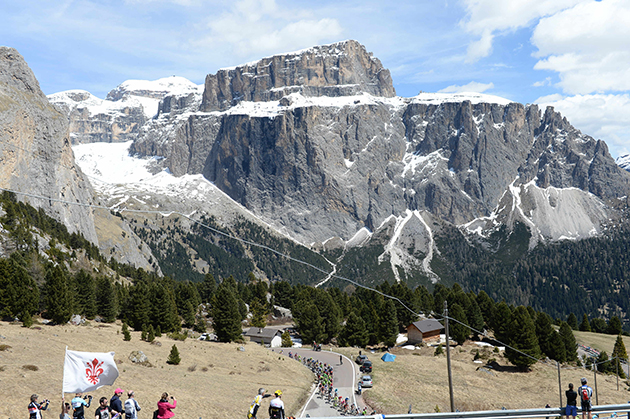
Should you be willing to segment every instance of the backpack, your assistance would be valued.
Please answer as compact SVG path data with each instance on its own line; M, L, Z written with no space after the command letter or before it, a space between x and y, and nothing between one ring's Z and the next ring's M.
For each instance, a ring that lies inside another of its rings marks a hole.
M584 401L585 402L590 400L590 396L589 394L588 387L584 386L579 390L581 390L580 392L582 401Z
M136 411L135 404L133 400L134 399L127 399L124 404L124 411L126 416L128 417L132 417L134 416Z

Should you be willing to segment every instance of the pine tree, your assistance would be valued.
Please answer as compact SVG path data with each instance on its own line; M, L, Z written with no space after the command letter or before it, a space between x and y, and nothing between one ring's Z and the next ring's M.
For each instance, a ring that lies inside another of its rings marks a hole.
M155 332L154 328L152 324L149 324L147 330L147 339L146 337L147 342L153 342L155 339Z
M292 341L288 330L286 330L282 333L281 340L281 346L284 347L291 347L293 346L293 342Z
M266 317L267 313L265 309L258 299L254 298L250 306L250 310L252 314L251 326L260 328L264 328L266 325Z
M622 325L620 320L618 316L614 316L610 318L606 332L607 334L618 335L621 333L622 329Z
M578 324L576 315L572 312L571 312L568 317L567 319L567 323L571 328L573 330L577 330L578 328Z
M341 328L341 311L329 293L318 288L316 291L315 303L322 318L322 322L324 329L323 335L321 341L326 343L338 335Z
M483 331L485 323L483 315L479 306L475 298L469 298L470 303L466 315L468 323L471 327L471 331L476 337L479 333L474 330Z
M195 309L190 301L186 301L183 305L184 305L184 307L180 312L184 322L184 326L190 328L192 328L195 324Z
M238 307L238 303L231 287L223 281L218 288L213 298L212 309L213 327L218 340L222 342L231 342L240 339L242 334L241 319L241 315Z
M368 337L365 323L361 317L360 317L353 311L349 315L345 325L342 330L339 336L340 344L344 346L353 346L364 347L368 342Z
M579 328L580 331L591 332L591 327L588 318L587 314L585 313L583 316L582 322L580 323Z
M143 281L130 288L130 294L128 312L128 320L131 326L134 330L139 331L143 329L143 325L146 325L150 323L150 298L148 286Z
M205 280L197 285L200 297L202 302L207 304L211 302L215 292L217 288L217 284L215 279L213 275L208 272L203 279Z
M571 327L566 322L562 322L560 326L559 332L565 347L566 353L566 359L569 363L577 360L577 343L573 334Z
M126 323L123 323L122 327L123 339L125 341L130 341L131 339L131 334L128 327Z
M39 290L35 282L18 260L17 252L8 259L0 259L0 316L20 319L25 327L29 327L33 324L32 315L38 310L39 302Z
M384 305L384 311L381 317L380 326L380 339L386 347L391 347L395 346L398 335L398 321L396 311L396 309L392 300L388 299Z
M173 344L170 353L166 362L169 364L174 365L178 365L181 361L180 355L178 350L175 344Z
M147 334L148 328L147 324L143 324L141 330L141 340L146 341L147 339Z
M477 298L477 303L482 313L485 323L489 326L493 325L492 320L495 303L488 295L485 291L482 290L478 293Z
M468 321L465 313L463 308L459 304L455 303L450 307L449 312L450 317L457 321L449 321L449 331L452 338L460 345L464 343L466 339L468 339L470 335L470 329L468 326Z
M552 354L553 353L558 351L558 349L552 347L552 343L551 341L555 331L551 323L551 318L545 313L541 312L537 314L535 324L536 335L538 340L541 352L550 358L555 359ZM566 355L563 350L562 353Z
M546 354L552 359L562 363L566 362L566 349L560 335L557 331L553 330L551 335L548 340L549 346L549 350L550 352Z
M619 357L619 358L627 361L628 357L624 342L621 335L618 335L615 343L612 355L614 357Z
M66 275L58 264L48 270L45 277L46 303L48 314L53 322L57 324L66 324L70 319L72 314L71 309L72 300L70 291L68 287Z
M625 380L626 376L623 367L621 363L621 359L627 361L628 357L624 343L621 335L618 335L615 343L612 355L614 359L613 364L613 368L612 372L616 373L619 372L619 377Z
M98 314L103 317L103 321L110 323L115 321L118 313L118 308L116 292L109 278L102 277L97 280L97 306Z
M503 301L495 305L493 312L492 319L492 323L491 327L493 328L495 339L504 344L509 344L510 334L510 327L512 320L512 313L509 307L504 300Z
M96 286L93 276L83 270L81 270L74 275L74 280L75 288L74 292L75 298L75 306L78 310L77 313L83 315L88 319L93 320L97 314L96 291Z
M506 356L511 363L526 371L532 365L536 362L540 356L540 350L536 336L535 326L527 309L523 306L518 306L513 314L510 330L510 345L519 351L516 351L508 347L506 349Z
M304 343L308 344L314 342L321 342L325 335L325 331L322 318L316 305L311 300L301 300L295 303L292 311L296 324Z

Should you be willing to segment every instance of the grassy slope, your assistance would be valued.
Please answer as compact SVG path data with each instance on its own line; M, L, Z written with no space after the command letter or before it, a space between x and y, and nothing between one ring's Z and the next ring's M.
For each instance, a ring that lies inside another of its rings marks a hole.
M468 343L463 347L458 347L451 351L452 370L455 407L461 411L511 409L544 407L548 403L554 407L559 407L558 378L556 366L540 363L532 367L532 371L527 373L515 372L511 366L505 371L494 371L490 373L482 370L477 370L482 364L473 363L474 352L477 347ZM449 411L450 405L449 400L446 355L433 356L434 348L425 348L413 351L397 348L391 352L397 355L396 362L386 363L379 360L383 353L367 354L375 362L373 375L374 389L364 391L364 398L378 411L394 414L402 414L407 412L411 403L414 413L435 412L436 405L441 411ZM615 376L600 376L598 380L599 404L626 403L629 395L626 384L620 380L620 390L617 389ZM562 367L561 374L563 392L567 389L569 381L579 386L579 381L582 376L592 377L592 373L578 368ZM510 364L502 357L488 351L487 356L496 358L499 364L505 366ZM358 350L343 352L354 357L358 354Z
M576 339L577 343L594 348L600 351L606 351L609 357L611 356L617 337L616 335L611 335L587 332L573 331L574 335ZM630 336L621 336L627 351L630 349Z
M204 342L194 340L174 341L164 336L157 339L163 346L159 346L140 341L140 332L132 332L132 341L123 341L119 325L100 325L95 323L85 326L42 326L26 329L18 325L0 322L0 345L10 345L9 349L0 352L0 385L4 399L0 406L0 419L26 417L29 398L32 393L40 394L40 400L47 398L54 402L43 418L59 417L64 354L66 344L71 350L102 352L115 351L120 375L115 384L126 391L133 390L142 409L141 417L150 417L162 392L166 391L177 399L176 418L223 418L236 415L244 417L259 387L264 387L271 392L282 388L288 414L295 415L303 403L313 378L308 369L252 343L246 343L244 353L236 349L241 345ZM132 364L127 358L133 350L142 350L154 367L145 367ZM182 360L178 367L165 363L174 342L177 346ZM91 393L97 401L102 396L113 396L113 388L107 386ZM40 370L32 371L24 369L23 365L36 365ZM86 417L93 417L95 405L86 411ZM261 407L266 414L268 398ZM66 395L67 400L74 395Z

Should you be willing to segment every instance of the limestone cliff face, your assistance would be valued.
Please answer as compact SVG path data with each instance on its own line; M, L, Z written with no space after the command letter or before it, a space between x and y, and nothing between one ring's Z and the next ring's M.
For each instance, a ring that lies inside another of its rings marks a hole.
M33 206L44 209L47 213L65 224L71 232L80 232L93 243L98 243L95 231L92 210L88 207L64 204L57 201L66 201L82 203L92 203L92 187L75 164L70 144L67 118L51 104L41 90L34 75L20 54L12 48L0 47L0 185L4 188L19 192L18 198L27 200Z
M238 202L306 241L316 241L337 235L349 240L362 226L374 231L391 216L404 217L406 211L426 211L443 220L459 225L502 212L505 222L527 221L534 233L553 240L571 233L583 237L596 232L612 213L602 207L604 203L626 195L630 190L630 177L614 163L604 144L580 133L551 108L542 115L536 105L458 102L431 103L418 97L396 105L387 102L339 107L294 107L271 117L254 118L243 115L226 115L207 159L203 174ZM548 201L537 202L532 190L517 191L520 185L534 185L544 196L549 188L578 190L578 196L561 194L571 205L549 207ZM571 226L552 228L569 208L581 214ZM498 205L507 196L527 202L516 205ZM483 227L490 230L495 224L487 223Z
M140 129L147 120L143 109L138 102L114 102L100 99L86 91L78 90L72 90L50 95L49 100L60 110L68 116L72 144L80 144L96 142L123 142L135 139Z
M376 96L391 97L395 95L389 70L384 69L380 61L367 52L364 46L355 41L351 40L324 46L318 46L299 52L266 58L251 64L247 64L230 69L223 69L206 77L204 94L201 106L201 111L225 110L241 101L264 101L277 100L292 93L298 92L305 96L347 96L365 92Z

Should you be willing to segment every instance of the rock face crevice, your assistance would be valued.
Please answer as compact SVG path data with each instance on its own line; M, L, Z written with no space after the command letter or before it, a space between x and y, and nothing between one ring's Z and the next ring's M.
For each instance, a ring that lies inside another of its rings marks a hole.
M37 208L42 208L52 217L65 224L70 232L78 232L91 242L98 244L94 223L93 212L89 207L65 204L57 201L66 201L84 204L93 204L93 190L74 160L70 142L67 118L51 104L41 90L33 73L19 53L12 48L0 47L0 184L3 188L19 192L18 199L24 199Z
M380 61L367 52L364 46L355 41L351 40L324 46L319 46L295 53L275 56L263 59L255 63L242 65L231 69L223 69L206 77L203 99L200 110L204 111L225 110L242 101L274 101L292 93L298 92L305 96L329 96L333 97L355 95L363 92L382 97L394 97L395 93L389 71L384 69Z

